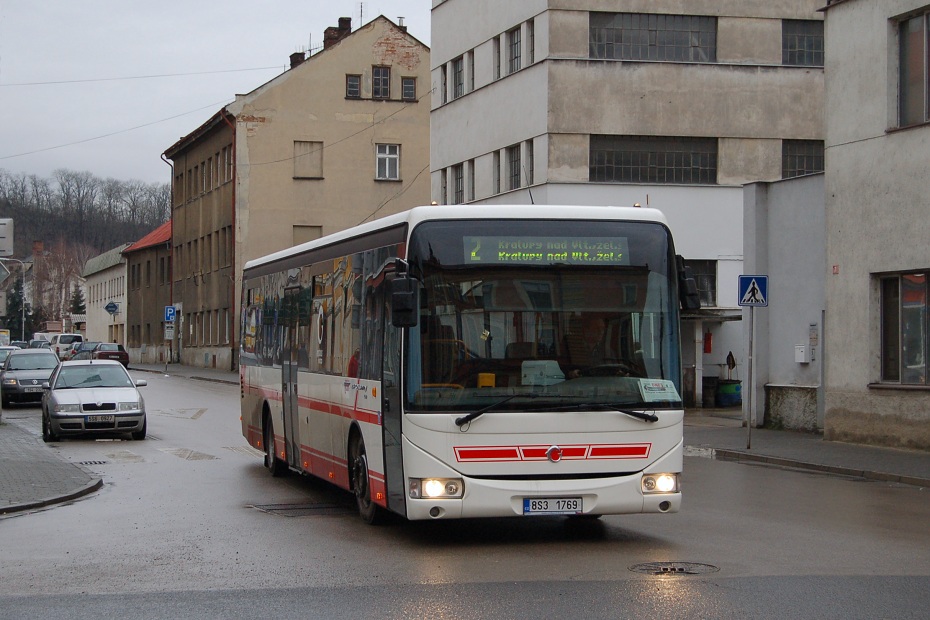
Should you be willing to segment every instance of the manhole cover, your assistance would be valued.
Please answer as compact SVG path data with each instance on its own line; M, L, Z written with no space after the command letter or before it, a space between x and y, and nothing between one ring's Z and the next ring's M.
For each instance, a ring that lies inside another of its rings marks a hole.
M108 461L102 460L104 461L84 461L77 463L80 465L84 466L103 465L108 464Z
M251 507L266 513L288 517L316 516L346 514L350 514L354 511L354 507L347 504L329 503L304 503L302 504L282 504L252 505Z
M719 568L713 565L691 562L652 562L633 565L628 569L634 572L653 575L671 575L675 574L686 575L691 575L704 574L718 572Z

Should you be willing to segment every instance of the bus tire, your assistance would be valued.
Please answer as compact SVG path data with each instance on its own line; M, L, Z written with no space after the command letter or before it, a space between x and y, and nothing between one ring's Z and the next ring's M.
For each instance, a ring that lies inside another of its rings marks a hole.
M264 433L265 451L264 464L273 477L283 477L287 472L287 464L276 457L275 451L273 425L268 417L264 426Z
M382 508L372 500L367 458L364 441L359 433L355 432L351 436L349 448L349 456L351 483L356 499L360 516L368 524L375 525L382 522L384 516Z

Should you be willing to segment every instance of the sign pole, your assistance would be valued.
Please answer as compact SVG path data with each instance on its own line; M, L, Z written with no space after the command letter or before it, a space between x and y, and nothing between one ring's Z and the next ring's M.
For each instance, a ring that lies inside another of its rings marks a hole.
M753 385L753 348L754 326L754 306L750 306L749 319L749 328L748 365L748 375L747 396L748 400L747 415L747 449L751 448L752 411L753 407L752 391Z

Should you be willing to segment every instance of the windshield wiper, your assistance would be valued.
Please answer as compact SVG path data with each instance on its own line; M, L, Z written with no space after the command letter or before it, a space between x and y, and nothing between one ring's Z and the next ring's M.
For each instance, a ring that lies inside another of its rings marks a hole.
M650 422L657 422L659 419L658 415L626 409L621 405L611 403L591 402L580 403L555 407L547 410L556 411L571 411L596 408L599 409L606 409L616 411L635 418Z
M466 424L485 413L506 403L515 398L521 397L526 398L535 398L543 396L542 394L525 393L527 394L513 394L480 409L469 413L456 419L455 424L460 427Z

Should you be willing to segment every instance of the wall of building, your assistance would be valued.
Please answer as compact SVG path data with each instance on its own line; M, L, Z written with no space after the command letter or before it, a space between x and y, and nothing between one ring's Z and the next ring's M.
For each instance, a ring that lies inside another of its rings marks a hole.
M824 427L821 400L823 353L822 345L826 259L823 241L825 228L824 197L824 175L811 175L772 183L753 183L744 188L744 270L747 275L768 275L768 307L743 310L743 357L748 360L748 346L751 336L753 343L753 373L751 390L747 389L749 376L744 376L744 413L751 406L755 422L800 430L816 430ZM796 359L798 345L808 346L810 362L800 363ZM754 334L749 333L749 313L753 312Z
M827 126L826 223L827 231L825 412L824 435L828 439L930 449L930 393L925 388L881 383L880 353L881 342L878 274L925 269L930 265L930 223L927 218L926 162L930 160L930 127L923 125L897 131L897 31L891 19L927 5L918 0L888 0L869 2L844 2L827 9L826 33L828 66L826 88Z

